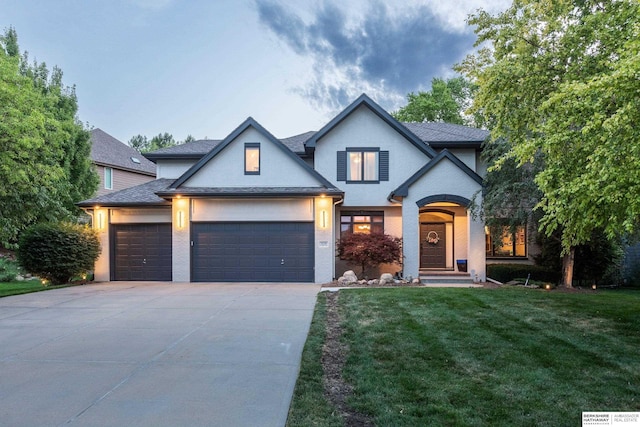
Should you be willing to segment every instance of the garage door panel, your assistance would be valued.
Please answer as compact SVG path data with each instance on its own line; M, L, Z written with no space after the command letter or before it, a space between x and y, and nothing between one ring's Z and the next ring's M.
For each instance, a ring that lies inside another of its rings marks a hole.
M116 280L172 281L172 257L171 224L113 224L111 228L112 252L111 279Z
M295 282L312 282L314 278L314 230L313 223L192 223L192 281L223 281L278 282L282 281Z

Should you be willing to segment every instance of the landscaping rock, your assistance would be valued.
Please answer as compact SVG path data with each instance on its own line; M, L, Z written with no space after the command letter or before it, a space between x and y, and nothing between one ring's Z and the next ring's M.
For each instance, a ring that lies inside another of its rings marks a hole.
M379 280L380 284L387 284L394 283L394 279L392 274L388 273L383 273L385 274L382 274Z
M419 284L420 282L421 281L417 278L414 279L410 282L413 284Z
M344 272L345 273L341 276L343 277L349 281L350 283L357 282L358 280L356 274L352 271L351 270Z
M26 279L23 276L19 275L18 274L15 278L16 281L23 281Z

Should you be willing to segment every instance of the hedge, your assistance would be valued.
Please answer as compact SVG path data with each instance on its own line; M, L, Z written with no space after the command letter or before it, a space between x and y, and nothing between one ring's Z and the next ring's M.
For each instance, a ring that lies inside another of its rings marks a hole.
M521 264L487 264L487 277L505 283L518 278L527 278L529 274L532 281L533 280L545 282L558 283L561 278L561 273L541 266Z

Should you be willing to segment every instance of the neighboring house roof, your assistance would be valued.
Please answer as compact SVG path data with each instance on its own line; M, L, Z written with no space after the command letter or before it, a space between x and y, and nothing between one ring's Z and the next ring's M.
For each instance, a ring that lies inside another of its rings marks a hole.
M314 150L318 141L344 120L361 106L365 106L384 121L416 147L430 158L434 158L437 154L431 147L409 130L394 118L385 110L372 100L365 94L363 94L346 108L332 120L308 140L305 145L308 150Z
M143 155L149 160L154 162L159 159L199 159L218 145L222 140L213 140L205 139L172 146L146 153Z
M467 148L480 148L481 144L487 139L490 133L489 131L467 126L454 124L437 122L429 122L417 123L413 122L411 123L403 123L403 125L417 136L424 142L435 148L452 148L456 147Z
M156 193L169 187L174 180L165 178L158 179L139 185L111 193L77 203L81 207L92 207L96 206L107 207L132 206L155 206L170 205L170 202L156 195Z
M297 163L311 175L323 186L328 190L333 189L342 194L342 192L310 166L251 117L249 117L220 143L207 154L203 157L171 185L172 190L180 187L192 177L214 157L223 150L247 129L253 128L263 135L287 156Z
M98 128L91 130L91 158L94 163L98 165L121 169L155 177L156 175L156 169L155 164L148 160L141 154L131 147L125 144ZM137 162L133 159L139 160Z
M400 197L404 197L408 196L409 187L439 163L445 159L449 160L480 185L483 185L483 179L474 171L470 168L457 157L446 149L444 149L435 157L408 179L396 189L391 192L388 198Z

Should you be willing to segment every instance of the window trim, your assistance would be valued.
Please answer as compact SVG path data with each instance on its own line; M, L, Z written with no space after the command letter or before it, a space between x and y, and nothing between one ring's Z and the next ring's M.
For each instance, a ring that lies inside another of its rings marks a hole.
M105 166L104 169L104 175L103 179L104 183L104 189L109 190L113 190L113 168ZM108 180L107 178L108 175Z
M261 169L261 152L260 143L253 143L249 142L244 144L244 175L260 175ZM247 164L247 153L249 149L257 149L258 157L258 170L250 171L247 169L248 165Z
M352 184L356 183L359 184L376 184L380 183L380 147L347 147L346 150L347 155L346 162L346 184ZM364 153L370 153L373 152L377 154L376 156L377 162L375 170L376 170L376 180L365 180L364 178L365 174ZM361 167L361 172L362 180L350 180L350 154L355 152L359 152L362 156Z
M518 231L510 232L511 236L512 245L512 249L513 255L502 255L496 254L496 246L493 242L491 228L487 226L488 230L485 234L486 249L489 249L489 251L485 250L486 258L493 259L528 259L528 233L527 224L516 226L518 227L522 227L524 234L524 255L516 255L517 235ZM503 226L503 228L507 228L510 226Z

